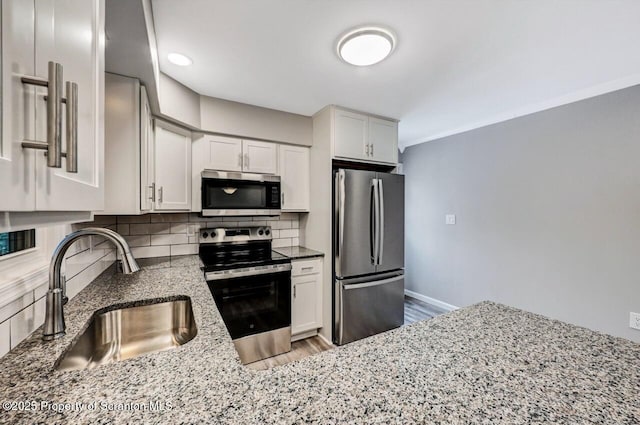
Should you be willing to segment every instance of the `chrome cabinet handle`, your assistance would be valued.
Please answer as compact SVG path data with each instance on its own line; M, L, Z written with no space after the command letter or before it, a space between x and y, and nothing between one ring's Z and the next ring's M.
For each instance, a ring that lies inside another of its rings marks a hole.
M48 78L44 79L37 77L21 77L21 83L43 87L47 87L47 95L45 98L47 101L47 142L33 141L25 141L21 143L23 148L39 149L47 151L47 166L54 168L61 168L62 148L62 127L61 118L63 98L62 93L63 68L61 64L50 61L48 64Z
M161 204L162 204L163 200L163 188L161 185L158 191L158 203Z
M78 154L77 156L78 144L77 138L78 132L78 83L66 82L66 144L66 166L67 172L74 173L78 173Z
M308 266L310 267L303 267L302 266L301 271L312 270L313 268L313 266Z
M296 285L293 285L293 297L296 298Z
M244 154L245 168L248 169L249 167L249 158L248 154Z
M241 167L242 167L243 163L242 165L243 158L242 160L243 156L242 153L239 153L238 156L238 166Z
M372 144L370 144L370 151L372 157L374 154L374 145Z
M155 182L153 182L150 186L146 186L151 189L151 195L148 199L152 201L153 202L155 202L156 198Z
M365 152L366 156L369 156L369 144L366 144L365 147Z
M282 192L281 197L281 204L284 205L285 203L285 196L284 192Z

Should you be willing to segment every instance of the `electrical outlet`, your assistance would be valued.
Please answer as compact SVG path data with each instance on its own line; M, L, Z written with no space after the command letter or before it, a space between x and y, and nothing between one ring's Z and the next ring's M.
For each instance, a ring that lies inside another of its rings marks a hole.
M455 225L456 223L456 216L452 214L447 214L445 217L445 223L448 225Z
M630 322L629 326L634 329L640 330L640 313L638 313L630 312Z

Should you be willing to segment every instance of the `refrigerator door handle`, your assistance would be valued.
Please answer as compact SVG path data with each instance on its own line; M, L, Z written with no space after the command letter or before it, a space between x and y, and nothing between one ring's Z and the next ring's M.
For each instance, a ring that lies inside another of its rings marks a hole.
M373 265L377 265L379 246L379 204L378 183L378 179L371 179L371 190L373 197L373 201L370 206L370 242L371 262Z
M339 240L338 247L338 254L341 255L343 248L344 226L345 204L345 174L344 170L339 170L338 174L339 184L339 207L338 216L339 224L338 231L339 232L338 239Z
M378 227L378 244L377 265L381 265L383 258L384 234L385 230L384 203L384 199L383 180L378 178L378 204L379 212Z

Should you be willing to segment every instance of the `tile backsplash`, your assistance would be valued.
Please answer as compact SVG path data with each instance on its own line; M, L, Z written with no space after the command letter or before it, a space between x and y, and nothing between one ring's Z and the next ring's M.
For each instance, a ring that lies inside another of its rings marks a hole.
M201 228L222 227L271 226L273 237L272 248L296 246L300 244L301 236L299 222L299 213L284 213L280 216L272 217L257 216L253 217L202 217L194 213L164 213L133 216L96 216L93 222L84 225L92 225L112 227L115 219L115 230L125 237L135 258L142 258L197 254L198 250L198 233Z

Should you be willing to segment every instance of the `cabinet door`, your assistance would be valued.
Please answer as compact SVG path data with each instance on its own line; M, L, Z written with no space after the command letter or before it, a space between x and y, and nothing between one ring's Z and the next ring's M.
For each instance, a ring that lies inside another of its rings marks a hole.
M273 143L249 140L242 140L243 158L243 172L269 174L275 174L277 169L277 145Z
M42 151L36 154L36 210L76 211L102 210L104 201L104 121L104 0L37 0L36 4L35 55L36 76L47 78L49 60L63 65L63 81L75 82L78 86L77 149L78 173L66 172L66 161L63 157L62 168L48 168ZM40 88L36 100L36 139L46 140L46 103L43 97L47 89ZM63 153L66 149L66 112L63 106L62 121ZM63 98L67 95L63 87Z
M34 63L34 3L22 0L11 0L0 3L2 20L1 31L1 84L0 88L1 102L0 113L2 117L0 127L1 131L0 142L0 211L35 211L35 154L42 155L42 152L22 148L22 141L35 138L34 129L35 87L22 84L19 77L23 75L35 76Z
M242 141L239 139L217 136L209 136L210 146L210 153L209 162L207 166L208 169L230 171L242 171Z
M369 120L369 131L370 159L382 162L397 163L398 157L398 127L397 122L370 117Z
M145 86L141 86L140 89L140 180L140 207L141 211L149 211L153 209L153 203L155 192L153 183L154 181L154 158L153 145L154 138L153 121L147 94Z
M366 147L368 139L368 118L366 115L335 109L334 148L334 155L339 157L355 159L368 159L366 153Z
M292 277L292 310L291 321L292 319L291 331L292 335L318 328L319 325L317 305L318 289L318 274L302 276Z
M165 211L170 210L189 210L191 205L190 197L191 193L191 137L187 132L169 125L156 121L155 134L155 171L156 197L155 210Z
M309 181L310 175L309 152L309 148L299 147L284 145L279 145L279 173L281 177L281 181L282 211L309 211L309 192L310 188Z

